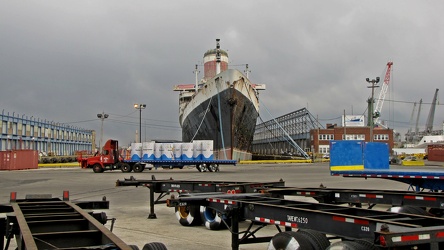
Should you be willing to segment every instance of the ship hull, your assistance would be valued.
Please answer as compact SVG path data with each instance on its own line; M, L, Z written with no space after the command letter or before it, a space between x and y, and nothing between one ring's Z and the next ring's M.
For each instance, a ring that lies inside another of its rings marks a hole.
M203 140L213 140L214 148L214 156L219 159L247 160L251 159L251 143L253 138L256 122L258 115L258 101L256 93L254 89L244 75L236 70L227 70L209 80L187 105L183 108L180 121L182 126L182 141Z

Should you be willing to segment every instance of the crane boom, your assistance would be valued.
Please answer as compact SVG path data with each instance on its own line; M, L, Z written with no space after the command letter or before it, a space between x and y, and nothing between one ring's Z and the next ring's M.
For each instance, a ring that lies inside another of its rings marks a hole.
M376 124L381 125L386 127L379 122L379 117L382 110L382 107L384 102L385 96L387 92L391 74L391 68L393 64L394 63L389 61L387 64L387 68L384 80L384 82L381 88L374 112L375 122Z
M433 129L433 126L435 111L437 101L437 97L439 89L436 89L435 92L432 103L426 124L426 128L425 131L428 135L429 134L431 133Z

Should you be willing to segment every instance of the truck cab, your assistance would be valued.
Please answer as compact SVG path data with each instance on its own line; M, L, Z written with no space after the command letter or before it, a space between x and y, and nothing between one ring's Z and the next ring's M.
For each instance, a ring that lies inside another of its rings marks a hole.
M94 172L98 173L102 172L107 168L112 169L116 169L120 168L121 159L120 159L118 151L118 141L110 139L105 144L102 148L102 151L92 157L86 158L79 158L78 160L82 168L92 168Z

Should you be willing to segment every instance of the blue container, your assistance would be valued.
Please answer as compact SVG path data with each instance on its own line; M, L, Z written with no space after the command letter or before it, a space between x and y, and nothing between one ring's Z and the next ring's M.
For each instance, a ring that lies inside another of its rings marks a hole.
M361 170L364 168L363 163L363 141L359 140L350 140L344 141L334 140L330 142L330 170Z
M364 145L364 168L367 169L389 169L389 147L387 143L377 142L366 142Z

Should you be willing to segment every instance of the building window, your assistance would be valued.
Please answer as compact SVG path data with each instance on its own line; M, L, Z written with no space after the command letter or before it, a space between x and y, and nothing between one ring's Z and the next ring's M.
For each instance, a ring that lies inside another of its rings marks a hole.
M345 134L347 135L342 135L342 140L365 140L365 135L363 134Z
M318 152L323 154L328 153L329 153L329 145L319 145L319 149Z
M319 134L319 140L334 140L334 135L332 134Z
M382 140L386 141L390 139L389 138L388 134L378 134L374 135L374 140Z

